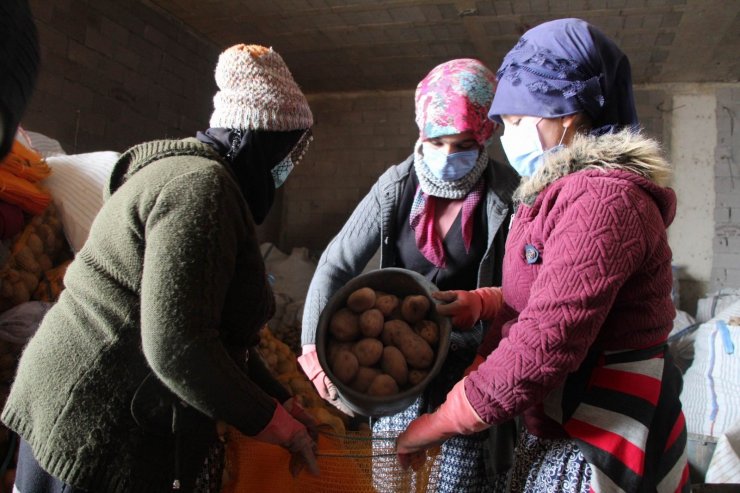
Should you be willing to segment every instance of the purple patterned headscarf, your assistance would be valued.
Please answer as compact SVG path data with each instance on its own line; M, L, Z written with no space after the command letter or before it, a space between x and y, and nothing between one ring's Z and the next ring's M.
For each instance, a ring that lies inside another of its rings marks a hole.
M513 49L509 51L497 73L498 81L497 91L489 113L490 118L501 123L501 115L525 115L552 118L584 112L590 117L594 131L600 133L638 124L633 95L630 64L627 57L614 42L593 26L580 19L570 18L546 22L527 31Z
M494 95L495 85L495 75L479 61L474 59L455 59L436 66L418 85L415 94L415 104L416 122L419 128L421 140L471 131L479 145L485 146L491 137L497 125L487 118L487 112Z

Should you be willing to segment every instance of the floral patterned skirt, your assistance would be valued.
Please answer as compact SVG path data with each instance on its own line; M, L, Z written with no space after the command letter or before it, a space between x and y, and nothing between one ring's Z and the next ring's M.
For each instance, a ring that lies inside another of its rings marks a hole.
M466 436L456 436L446 441L442 446L438 458L439 463L438 476L430 483L434 485L433 492L429 491L426 493L492 493L504 490L506 477L502 476L498 486L489 476L487 472L485 451L488 437L487 432ZM420 415L421 398L406 409L394 415L376 419L372 427L374 435L384 437L395 436L407 428L408 424ZM384 492L384 485L390 482L383 476L391 468L387 461L396 462L396 457L379 457L373 459L373 482L378 492ZM417 491L412 484L411 491Z
M510 473L510 483L508 491L512 493L589 493L592 473L591 468L574 440L566 439L543 439L530 434L525 429L521 434L515 451L514 464Z

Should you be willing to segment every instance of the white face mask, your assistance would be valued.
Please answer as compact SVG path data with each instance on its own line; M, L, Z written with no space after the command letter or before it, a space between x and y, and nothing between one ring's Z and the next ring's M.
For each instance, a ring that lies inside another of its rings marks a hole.
M272 177L274 182L274 185L276 189L281 187L285 182L287 178L294 168L294 164L291 158L290 154L274 167L271 170Z
M559 143L555 146L547 151L543 150L537 126L542 119L541 117L538 120L524 119L517 125L506 125L504 133L500 138L505 153L510 164L517 172L521 176L531 176L540 168L544 161L544 156L546 152L554 152L564 147L562 144L566 129L565 127Z
M276 190L283 185L294 168L302 159L309 145L312 141L313 137L311 129L307 129L302 135L294 147L285 158L271 169L271 173Z
M439 179L445 181L455 181L460 179L469 173L476 165L479 154L479 149L474 149L448 154L443 151L434 148L428 145L423 145L423 160L433 175Z

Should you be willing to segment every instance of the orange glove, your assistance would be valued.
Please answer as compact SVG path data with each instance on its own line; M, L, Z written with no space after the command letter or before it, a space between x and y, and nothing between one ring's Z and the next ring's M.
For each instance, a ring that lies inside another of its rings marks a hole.
M321 397L345 414L351 417L354 416L353 411L344 404L339 397L335 386L328 377L319 363L315 344L308 344L303 346L302 355L296 359L306 375L312 383Z
M290 414L281 404L277 403L276 409L270 422L260 433L254 436L256 440L281 446L291 453L289 468L292 475L296 477L305 466L309 472L315 475L320 474L315 453L316 444L310 436L306 427L295 419Z
M422 415L410 423L406 430L399 435L396 444L398 461L405 470L410 466L416 470L424 461L426 449L439 444L456 435L466 435L487 429L490 425L484 422L470 404L465 393L463 379L456 384L448 394L446 400L434 413Z
M451 317L453 326L461 330L469 330L479 320L492 320L503 305L503 296L501 288L491 287L486 287L470 291L460 290L434 292L432 297L444 303L435 306L440 315Z

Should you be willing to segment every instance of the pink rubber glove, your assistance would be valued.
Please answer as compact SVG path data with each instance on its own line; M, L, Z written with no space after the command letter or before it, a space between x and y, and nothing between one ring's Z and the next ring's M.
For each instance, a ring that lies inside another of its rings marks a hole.
M302 355L296 359L306 375L312 383L321 397L345 414L349 416L354 416L354 412L344 404L339 397L335 386L328 377L319 363L315 344L308 344L303 346L302 351Z
M487 287L469 291L461 290L433 292L432 297L445 303L435 306L440 315L451 317L453 326L461 330L469 330L479 320L492 320L503 305L503 296L501 288L491 287Z
M318 475L319 471L317 460L314 452L317 445L310 436L306 427L291 416L289 412L281 405L277 403L272 419L262 431L254 437L256 440L281 446L289 451L291 455L289 469L293 477L297 476L305 466L311 474Z
M283 407L290 413L292 417L296 419L306 427L309 434L314 441L318 441L318 423L315 418L296 401L294 397L291 397L283 403Z
M457 383L447 395L446 401L432 414L424 414L410 423L406 430L399 435L396 446L397 457L401 466L406 469L410 466L415 470L424 463L427 449L439 444L456 435L466 435L487 429L489 425L482 420L470 404L465 394L464 386L465 378Z

